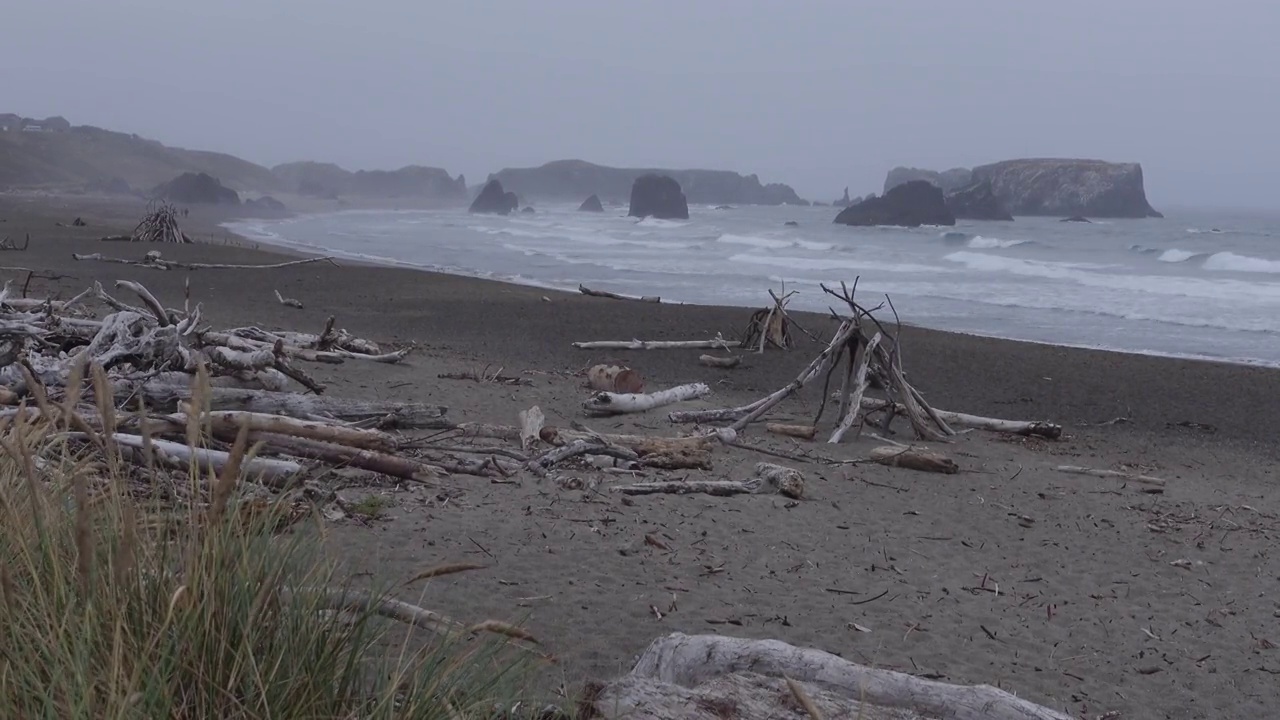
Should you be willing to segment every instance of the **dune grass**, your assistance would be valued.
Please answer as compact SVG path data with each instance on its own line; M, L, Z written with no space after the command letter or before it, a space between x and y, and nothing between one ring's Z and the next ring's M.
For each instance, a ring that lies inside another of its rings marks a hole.
M234 475L213 478L192 470L187 500L153 500L138 492L139 483L160 482L161 473L142 473L122 460L108 442L98 446L69 441L71 400L64 408L41 403L40 412L0 417L0 718L424 718L519 717L524 713L495 713L494 707L511 708L527 683L531 662L500 638L457 632L444 637L384 619L368 609L333 609L333 589L344 589L312 533L299 528L278 532L287 510L282 503L240 503ZM233 452L245 454L243 436Z

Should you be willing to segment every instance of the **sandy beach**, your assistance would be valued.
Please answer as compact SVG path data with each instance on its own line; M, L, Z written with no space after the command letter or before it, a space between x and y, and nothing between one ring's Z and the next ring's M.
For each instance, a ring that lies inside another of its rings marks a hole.
M521 620L560 660L546 675L548 693L624 673L650 640L673 631L771 638L828 651L850 660L957 683L993 685L1077 717L1190 718L1265 717L1280 701L1280 561L1280 498L1275 497L1280 371L1020 343L907 327L900 336L909 380L938 408L993 417L1058 422L1066 431L1057 442L970 430L950 444L927 444L959 462L960 474L937 475L855 461L881 442L865 436L839 445L779 439L753 428L746 441L808 460L786 461L743 449L717 449L712 471L650 472L651 478L743 479L759 461L783 462L805 473L808 497L796 503L778 495L621 497L607 488L632 479L591 470L568 475L601 481L595 488L523 476L508 484L458 475L443 488L360 483L340 491L342 497L387 496L391 508L373 522L337 521L328 531L329 548L354 575L396 581L441 562L474 562L487 567L405 590L405 598L459 618ZM656 305L586 297L406 269L317 263L270 270L167 271L71 259L74 252L136 258L157 248L170 260L262 264L289 259L218 229L219 216L192 214L191 227L200 244L162 247L96 241L133 228L141 203L0 197L0 236L33 237L27 251L0 253L0 278L23 285L30 270L58 278L31 278L28 295L70 297L95 281L138 280L167 304L180 304L186 284L213 324L318 331L330 315L354 334L393 346L417 345L409 363L307 366L336 396L439 402L454 420L514 424L518 412L537 404L555 427L579 420L602 432L673 435L690 429L667 422L665 409L617 419L582 416L584 368L617 359L640 371L650 388L705 381L714 394L680 409L737 406L782 387L813 359L821 344L744 355L743 367L722 371L697 364L698 350L590 351L572 348L573 341L702 339L740 334L751 312L740 308ZM1059 464L1134 471L1168 480L1161 494L1137 484L1056 472ZM818 409L818 390L804 390L770 418L805 422ZM442 379L439 374L499 369L530 382L517 386ZM795 320L825 342L836 326L829 317L796 314ZM303 310L277 304L274 292L302 301ZM910 442L909 428L899 420L894 440Z

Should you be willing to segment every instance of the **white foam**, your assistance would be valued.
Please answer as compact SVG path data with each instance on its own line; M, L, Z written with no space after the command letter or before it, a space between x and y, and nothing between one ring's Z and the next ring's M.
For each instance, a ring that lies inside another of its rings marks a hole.
M777 239L754 236L748 236L729 234L721 234L716 242L731 244L744 245L758 248L769 249L779 249L792 247L793 243L789 241Z
M1216 253L1207 258L1203 266L1206 270L1254 273L1280 273L1280 261L1246 256L1224 251Z
M655 228L678 228L687 226L689 223L650 217L646 217L635 223L637 226Z
M1025 244L1029 241L1023 240L1008 240L996 238L989 238L978 235L969 240L967 244L968 247L978 249L1001 249L1013 247Z
M1170 249L1165 251L1157 258L1159 262L1178 263L1183 262L1203 254L1179 249Z
M822 271L844 269L862 272L869 271L877 271L891 273L926 273L931 274L956 272L952 269L929 265L906 263L890 263L874 261L864 261L853 258L808 258L785 256L762 256L746 254L737 254L728 258L729 261L747 264L772 266L805 271Z
M795 240L794 242L798 247L809 250L820 252L829 251L834 248L834 244L817 242L802 240Z

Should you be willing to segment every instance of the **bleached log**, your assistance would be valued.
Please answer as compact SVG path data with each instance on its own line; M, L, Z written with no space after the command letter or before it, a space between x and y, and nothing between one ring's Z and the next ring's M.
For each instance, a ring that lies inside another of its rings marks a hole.
M683 452L681 453L654 453L640 456L638 461L640 465L652 468L670 470L691 469L704 470L708 471L712 470L712 460L709 452Z
M803 499L805 491L805 483L803 474L793 468L766 462L760 462L755 467L755 476L765 481L778 490L779 494L795 499Z
M1062 433L1062 426L1046 421L1022 421L993 418L937 409L935 411L946 423L957 426L1027 436L1036 436L1048 439L1059 439ZM887 401L869 398L863 398L861 405L866 411L877 411L886 409L890 406ZM906 409L899 404L894 406L894 411L905 415Z
M414 348L408 347L392 352L373 354L354 352L340 348L335 348L324 351L284 343L280 348L287 357L308 361L335 364L339 364L347 360L362 360L390 364L399 363L411 353ZM263 333L271 340L251 338L231 333L204 332L199 334L200 341L207 345L221 345L232 349L250 352L265 348L274 349L275 343L284 339Z
M395 438L387 433L375 430L294 418L280 415L240 411L212 411L200 414L201 419L209 422L214 430L233 435L243 426L247 426L250 430L322 441L357 448L380 451L389 451L397 446ZM193 410L185 403L180 411L189 416Z
M1054 467L1057 472L1102 478L1110 478L1157 487L1163 487L1168 483L1165 479L1128 472L1066 465Z
M261 442L272 451L297 457L319 461L333 466L349 466L419 483L429 483L445 474L439 468L410 459L375 451L311 439L263 432L250 432L249 437L250 442ZM215 427L215 434L225 440L232 439L236 430L226 431Z
M548 469L558 463L573 457L589 454L604 454L607 446L595 437L587 439L581 439L565 445L553 448L527 463L527 468L538 476L545 476Z
M789 424L777 423L768 423L765 427L767 432L778 435L803 439L808 440L812 440L816 434L816 427L812 425Z
M582 404L587 415L600 416L643 412L674 403L690 400L705 396L712 391L705 383L690 383L650 393L622 393L600 392Z
M1072 716L1034 703L989 685L964 686L919 678L905 673L862 666L820 650L798 647L775 640L758 640L712 635L690 635L674 633L654 640L642 654L628 676L695 688L716 678L742 672L751 672L775 678L789 678L800 683L812 683L828 691L859 700L865 705L907 710L926 716L954 720L1072 720Z
M629 495L662 494L706 494L716 496L727 496L756 493L760 488L761 482L757 479L742 481L675 481L639 483L612 487L611 491Z
M733 408L724 408L703 410L675 411L668 414L668 419L674 423L700 423L730 421L737 420L749 414L769 399L767 396L746 405Z
M538 440L545 423L545 416L539 407L535 405L528 410L520 411L519 418L521 424L520 435L521 448L526 451Z
M733 356L721 357L708 354L704 354L699 357L699 362L705 366L726 369L730 369L738 367L741 363L741 356Z
M611 299L643 302L652 303L661 303L660 297L654 296L639 296L620 294L606 291L594 290L586 287L580 284L579 289L580 293L584 295Z
M448 410L443 406L418 403L374 402L295 393L225 388L214 388L207 395L211 410L238 410L303 418L326 417L350 422L377 421L381 428L413 428L442 429L441 419ZM149 408L164 412L176 411L179 402L192 397L189 379L187 385L181 386L146 383L118 383L116 387L117 398L123 400L135 394L144 398Z
M727 341L720 335L710 340L673 341L643 341L639 340L623 341L605 341L573 342L573 347L581 349L612 349L635 350L672 349L728 349L741 346Z
M857 421L858 417L862 412L861 402L867 388L867 375L871 359L882 338L882 334L878 332L864 344L860 344L853 360L854 369L852 378L847 378L852 386L842 390L840 405L842 417L829 440L829 444L838 444Z
M230 369L243 372L254 372L274 367L276 360L274 352L268 348L263 348L250 352L240 351L221 346L214 346L205 350L205 354L215 363Z
M149 443L152 453L159 453L185 467L195 466L206 472L221 473L231 460L230 453L212 449L190 447L185 444L153 438L145 439L141 436L114 432L109 437L121 446L141 450ZM240 464L242 474L266 485L280 487L292 482L304 469L300 464L293 461L255 457L241 459Z
M625 675L608 683L587 700L591 712L582 715L605 720L720 720L725 717L742 718L796 718L804 717L796 712L792 689L786 679L769 677L751 672L741 672L711 678L693 688L630 675ZM834 720L841 718L864 720L925 720L923 716L907 710L876 707L825 689L816 683L800 683L793 680L818 714L807 716Z
M544 427L539 436L543 441L553 445L563 445L582 439L597 437L604 439L607 443L627 448L642 456L653 454L674 454L708 452L713 446L712 438L708 436L664 437L612 434L596 434L554 427Z
M141 261L105 256L99 253L81 254L72 254L73 259L79 261L94 261L132 265L162 269L183 269L188 270L211 269L233 269L240 270L263 269L275 269L318 262L327 262L336 265L332 256L318 257L271 264L230 264L208 263L186 263L169 260L159 257L159 253L154 251L147 254L147 258Z
M913 447L882 446L872 449L869 454L870 459L879 464L894 467L900 467L922 471L947 474L953 474L959 471L958 465L951 459L941 454Z

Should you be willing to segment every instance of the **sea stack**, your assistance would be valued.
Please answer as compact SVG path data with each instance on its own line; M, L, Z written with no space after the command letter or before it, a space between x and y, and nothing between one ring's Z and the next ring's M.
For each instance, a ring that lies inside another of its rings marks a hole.
M518 197L512 192L506 192L499 181L495 179L488 182L469 208L470 213L479 213L508 215L519 207Z
M955 217L947 206L942 190L927 180L913 180L892 188L882 196L871 196L852 204L839 213L833 222L853 226L890 226L917 227L923 225L951 226L955 224Z
M678 182L669 176L647 174L635 179L631 190L629 217L652 217L660 219L688 219L689 215L687 200Z
M604 210L603 206L597 194L593 194L586 198L578 209L581 212L603 212Z

